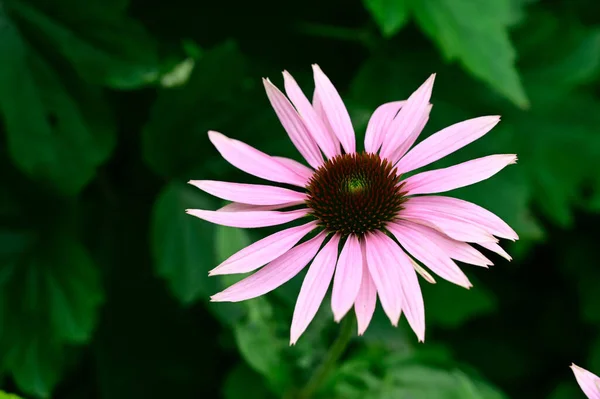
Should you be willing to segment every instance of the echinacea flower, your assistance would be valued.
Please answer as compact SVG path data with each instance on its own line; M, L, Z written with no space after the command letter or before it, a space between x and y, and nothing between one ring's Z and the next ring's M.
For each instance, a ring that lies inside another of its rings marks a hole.
M499 122L499 116L480 117L454 124L425 139L410 150L426 123L431 109L430 98L435 75L431 77L405 101L386 103L377 108L368 123L363 152L357 151L353 127L344 103L332 83L317 65L313 65L315 88L312 104L289 73L283 72L286 96L267 79L263 80L269 100L293 143L310 167L287 158L270 156L246 144L213 131L209 132L210 140L223 157L234 166L254 176L300 189L261 185L199 180L189 182L213 196L234 202L216 211L189 209L188 213L210 222L232 227L253 228L278 225L305 218L306 223L277 232L239 251L211 271L210 275L256 272L212 297L213 301L242 301L270 292L295 276L312 260L298 297L291 326L291 344L295 343L314 317L333 279L331 305L335 321L340 321L353 306L358 322L358 333L363 334L372 318L378 297L385 312L393 325L397 326L402 310L420 342L425 339L424 306L417 273L431 283L435 280L413 258L446 280L467 288L472 284L452 259L486 268L493 263L468 243L475 243L510 260L509 256L498 244L498 237L516 240L518 235L496 215L472 203L444 196L422 196L443 192L470 185L489 178L508 165L516 162L516 155L492 155L445 168L423 172L404 178L406 174L440 159L483 136ZM310 235L310 239L298 244L303 238Z
M578 366L572 363L571 367L578 383L588 399L600 399L600 377L594 374L589 371Z

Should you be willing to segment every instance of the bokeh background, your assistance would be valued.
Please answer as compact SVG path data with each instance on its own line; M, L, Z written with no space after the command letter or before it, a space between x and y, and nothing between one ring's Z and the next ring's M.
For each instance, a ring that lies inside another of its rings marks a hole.
M237 304L213 304L207 298L238 278L208 277L206 272L239 248L273 231L268 229L246 231L210 225L183 213L186 208L215 209L223 204L184 183L190 179L252 180L220 158L207 139L206 130L215 129L272 154L299 158L271 108L261 86L261 76L281 85L284 68L311 94L311 63L318 63L341 91L361 141L370 113L382 102L404 99L432 73L437 72L431 117L423 138L449 124L481 115L502 115L502 122L486 137L433 166L438 167L494 153L517 153L520 161L488 181L451 193L495 211L516 229L522 240L503 244L515 259L510 263L490 254L497 265L488 270L464 266L475 287L468 291L440 281L433 287L422 281L428 326L426 344L419 344L403 320L398 328L391 327L380 308L364 338L354 337L346 354L315 396L319 398L362 399L418 399L583 398L568 367L572 361L598 373L600 369L600 263L598 259L600 196L600 5L596 0L353 0L285 2L278 1L104 0L0 0L0 389L29 398L88 399L296 398L338 332L326 304L295 347L288 347L290 318L303 275L264 297Z

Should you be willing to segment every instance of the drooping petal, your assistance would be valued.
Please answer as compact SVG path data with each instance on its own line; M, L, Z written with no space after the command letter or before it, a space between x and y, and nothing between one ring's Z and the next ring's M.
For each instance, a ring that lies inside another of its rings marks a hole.
M377 291L367 266L365 242L364 239L361 243L362 275L360 288L354 305L355 313L357 318L358 330L358 335L363 335L369 325L375 310L377 298Z
M282 125L288 134L292 142L305 159L312 167L317 168L322 165L323 159L318 147L295 108L280 90L267 79L263 79L263 83L268 97Z
M397 268L400 274L400 289L402 308L411 327L417 336L420 342L424 342L425 329L424 303L417 276L411 260L404 252L401 247L385 234L380 234L381 243L388 247L388 253L392 256L388 263L388 267L393 268Z
M398 267L390 267L390 254L387 246L383 243L381 237L385 234L378 232L365 235L365 241L366 257L369 273L377 289L377 293L380 299L384 311L390 320L393 326L397 326L402 310L401 295L398 289L401 285L401 278Z
M401 108L405 103L405 101L398 101L381 104L373 113L368 123L366 131L364 144L366 152L373 153L378 152L382 144L387 131L390 124Z
M286 93L302 118L308 131L323 152L327 158L331 158L339 154L339 144L330 134L323 120L319 116L293 77L285 70L283 73Z
M454 216L429 211L416 206L410 206L407 201L405 208L400 211L400 217L426 226L431 227L456 240L460 241L476 243L483 242L497 242L498 240L485 230L469 222Z
M290 168L272 157L238 140L231 139L220 133L213 131L209 131L208 135L210 140L225 160L242 171L264 179L276 182L290 184L302 187L306 185L307 180Z
M356 299L361 285L362 271L362 255L360 243L358 239L355 235L350 235L347 240L340 254L339 261L336 268L333 286L331 304L335 322L339 322L352 307Z
M450 167L420 173L406 179L404 188L407 190L407 195L425 194L438 193L448 191L473 184L491 177L510 164L516 163L517 157L511 154L500 154L480 158L461 163Z
M293 248L255 273L233 285L221 292L212 296L210 301L221 302L237 302L257 297L273 290L288 281L301 271L313 258L319 249L326 235L323 231L313 238Z
M477 244L501 256L507 260L512 262L512 258L499 244L491 242L481 242Z
M412 225L399 220L399 222L387 225L388 229L408 252L430 269L441 277L455 284L468 288L472 286L467 277L443 250L416 229L411 228Z
M298 201L294 202L276 205L255 205L243 203L235 202L230 203L218 209L218 212L246 212L267 211L278 210L283 209L289 207L300 205L304 203L304 201Z
M381 153L382 158L392 159L391 157L407 138L409 138L420 123L429 106L429 102L435 77L434 73L410 96L389 127L382 146Z
M295 307L291 326L290 337L290 344L294 345L315 316L322 301L325 296L333 276L336 265L338 253L339 235L334 234L331 239L316 256L305 277Z
M600 399L600 378L589 371L578 366L572 363L571 367L578 383L582 390L589 399Z
M430 113L432 108L432 104L429 104L417 125L413 130L397 148L392 154L389 159L394 165L398 162L412 146L415 142L423 130L427 123L429 119Z
M428 239L436 245L447 255L451 258L469 264L485 267L492 265L491 261L478 251L467 243L453 239L432 228L416 223L411 222L406 220L401 222L402 225L406 225Z
M279 187L265 185L247 184L207 180L191 180L189 183L206 192L216 197L230 201L239 202L255 205L278 205L295 202L303 202L306 198L306 194L296 191Z
M398 173L406 173L434 162L456 151L481 137L491 130L500 120L500 116L485 116L460 122L439 131L421 142L400 159L397 165Z
M461 200L456 198L441 196L424 196L411 198L406 202L429 211L450 215L464 219L484 229L494 236L515 240L518 239L518 235L509 225L496 215L482 207L467 201Z
M316 220L303 225L290 228L277 232L258 241L244 248L231 256L214 269L209 272L209 275L218 275L244 273L252 271L272 261L285 253L295 245L305 236L317 226Z
M276 211L262 211L234 212L212 211L196 209L186 209L187 213L209 222L231 227L248 228L253 228L273 226L283 224L300 218L308 214L309 209L302 209L284 212Z
M318 88L321 104L334 132L341 143L346 153L353 153L356 151L355 136L350 117L341 97L328 77L323 72L317 64L312 64L313 69L315 85Z
M302 177L303 181L308 182L314 173L314 170L303 164L295 160L289 158L276 156L271 156L276 160L296 173Z

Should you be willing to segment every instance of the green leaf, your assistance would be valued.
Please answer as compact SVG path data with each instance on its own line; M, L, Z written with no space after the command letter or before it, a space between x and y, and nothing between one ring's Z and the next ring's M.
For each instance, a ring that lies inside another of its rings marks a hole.
M243 119L242 114L236 114L241 104L240 91L245 73L245 60L233 43L226 43L203 53L202 57L196 61L191 74L185 85L161 89L151 111L150 119L144 128L142 139L143 156L148 165L157 173L163 176L181 176L203 162L207 154L216 155L206 133L212 129L227 132L227 128L239 118ZM230 118L235 114L237 118Z
M9 152L15 164L28 175L44 183L48 183L61 193L69 195L76 194L93 178L97 167L109 157L115 142L115 133L112 117L101 95L93 90L84 91L75 83L62 80L55 70L26 44L15 27L0 8L0 53L5 55L0 67L0 111L3 116L7 135Z
M84 80L118 89L133 89L155 82L159 76L159 69L157 49L152 37L146 33L140 23L126 16L124 7L117 4L114 8L86 7L79 3L70 1L61 4L64 10L53 5L44 9L18 1L10 1L10 5L19 19L23 21L22 26L40 46L49 46L65 58Z
M187 214L184 210L193 208L210 209L214 206L210 198L197 189L174 181L162 189L153 207L151 226L152 248L156 273L167 281L171 291L183 304L189 304L201 297L208 297L216 288L215 280L208 277L208 271L214 267L214 254L213 245L214 225Z
M224 399L271 398L270 392L266 388L260 375L251 370L251 369L242 363L238 363L228 375L223 386L223 393Z
M409 8L406 0L363 0L366 7L376 21L384 36L389 37L393 36L395 34L407 23L409 15Z
M47 237L29 248L17 259L0 264L0 326L0 358L6 370L11 372L21 390L36 396L48 396L61 375L65 360L66 345L81 344L90 341L97 319L97 310L103 300L103 293L98 273L91 259L81 244L66 236L59 235L54 237Z
M491 313L497 308L497 300L493 294L471 277L470 278L474 286L468 290L450 283L440 278L436 278L437 284L423 284L424 299L427 306L426 313L427 322L433 325L437 325L448 328L457 328L472 318ZM473 266L464 265L463 270Z
M3 391L0 391L0 399L21 399L20 397L14 394L7 393Z
M472 75L484 81L496 90L521 108L528 107L529 103L515 66L515 51L510 41L507 28L512 19L511 7L508 0L422 0L411 2L417 22L427 35L431 37L441 49L447 60L458 59Z

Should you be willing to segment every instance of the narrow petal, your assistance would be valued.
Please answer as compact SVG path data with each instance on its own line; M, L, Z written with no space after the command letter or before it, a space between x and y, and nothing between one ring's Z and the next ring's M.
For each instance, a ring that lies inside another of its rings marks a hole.
M448 191L473 184L491 177L508 165L516 163L517 157L514 155L500 154L502 155L493 155L472 160L449 167L420 173L405 180L405 188L407 191L407 195L426 194L437 193Z
M347 240L341 252L336 269L333 285L331 304L335 322L339 322L352 307L356 299L361 285L362 271L362 254L359 239L354 235L350 235Z
M220 133L213 131L209 131L209 139L226 161L245 172L264 179L276 182L290 184L303 187L306 185L307 180L290 168L272 157L238 140L231 139Z
M275 205L255 205L243 203L235 202L230 203L218 209L218 212L246 212L267 211L278 210L283 209L289 207L300 205L304 203L304 201L296 201L294 202Z
M404 252L401 247L386 235L381 234L381 242L387 246L391 258L388 267L393 268L397 268L400 274L400 288L402 309L411 327L417 336L420 342L424 342L425 329L424 303L417 276L411 260Z
M315 316L322 301L325 296L333 276L336 264L338 253L339 235L335 234L331 239L316 256L305 277L295 307L291 326L290 339L290 344L294 345Z
M500 116L485 116L464 121L448 127L436 133L424 140L407 153L397 164L398 173L406 173L432 163L458 150L483 136L493 128L500 120Z
M330 134L323 120L319 116L292 76L286 70L283 73L286 93L302 118L306 126L308 131L323 152L327 158L331 158L339 154L339 144Z
M377 291L367 266L365 242L364 239L361 243L362 275L360 288L355 302L354 307L357 319L358 329L358 335L363 335L369 325L375 310L377 298Z
M313 69L315 84L319 91L320 99L325 113L329 121L334 132L341 143L346 153L352 153L356 152L355 137L350 117L341 97L328 77L323 72L317 64L312 64Z
M323 106L319 92L318 87L315 87L313 94L312 105L315 112L326 128L326 129L329 134L329 139L333 141L335 144L336 155L341 154L340 143L328 119Z
M435 74L433 74L410 96L398 114L390 125L382 146L381 155L384 158L391 159L391 157L396 151L412 134L419 125L429 106Z
M398 267L390 267L390 254L388 248L382 241L383 233L378 232L367 235L365 239L366 259L369 273L377 289L377 293L380 299L384 311L390 320L393 326L397 326L402 310L401 295L398 289L401 285L401 278Z
M262 211L234 212L212 211L196 209L186 209L187 213L209 222L231 227L248 228L254 228L272 226L283 224L300 218L308 214L309 209L302 209L284 212L276 211Z
M316 221L308 222L310 223L280 231L264 238L244 248L231 256L214 269L209 272L209 275L216 275L246 273L254 270L272 261L285 253L295 245L305 236L317 226Z
M373 113L368 123L366 131L364 144L366 152L375 153L379 151L389 126L401 108L405 103L405 101L398 101L394 102L391 102L380 105Z
M432 104L429 104L421 118L416 126L413 130L400 145L391 155L389 160L395 165L406 153L413 145L419 136L421 134L429 119L430 113L432 108Z
M255 273L233 285L221 292L212 296L210 301L221 302L236 302L258 297L273 290L288 281L300 272L313 258L319 249L326 235L323 231L313 238L293 248Z
M600 378L589 371L578 366L572 363L571 367L578 383L582 390L589 399L600 399Z
M423 209L434 212L455 216L468 221L484 229L494 236L515 240L518 239L517 233L505 222L495 214L473 203L455 198L442 196L424 196L410 198L408 202Z
M416 229L412 229L410 224L400 222L387 225L389 230L409 253L426 266L441 277L455 284L468 288L472 286L467 277L443 250Z
M485 230L477 226L470 222L451 215L442 214L433 212L414 206L410 206L407 201L404 209L401 210L400 217L435 229L452 238L459 241L476 243L483 242L497 242L498 240Z
M443 252L451 258L469 264L485 267L492 265L493 263L478 251L467 243L453 239L432 228L416 223L411 222L406 220L401 222L400 224L408 226L422 235L439 247Z
M507 260L512 262L512 258L499 244L491 242L483 242L481 243L476 243L479 245L501 256Z
M193 180L188 182L211 195L230 201L239 202L255 205L279 205L294 202L300 202L306 200L306 194L296 191L279 187L264 185L246 184L207 180Z
M310 165L316 168L322 165L323 159L318 147L295 108L280 90L267 79L263 79L263 83L268 97L282 125L288 134L292 142Z
M276 160L297 174L302 177L302 178L305 183L304 186L308 182L314 173L314 170L299 162L295 160L289 158L276 156L271 157Z

